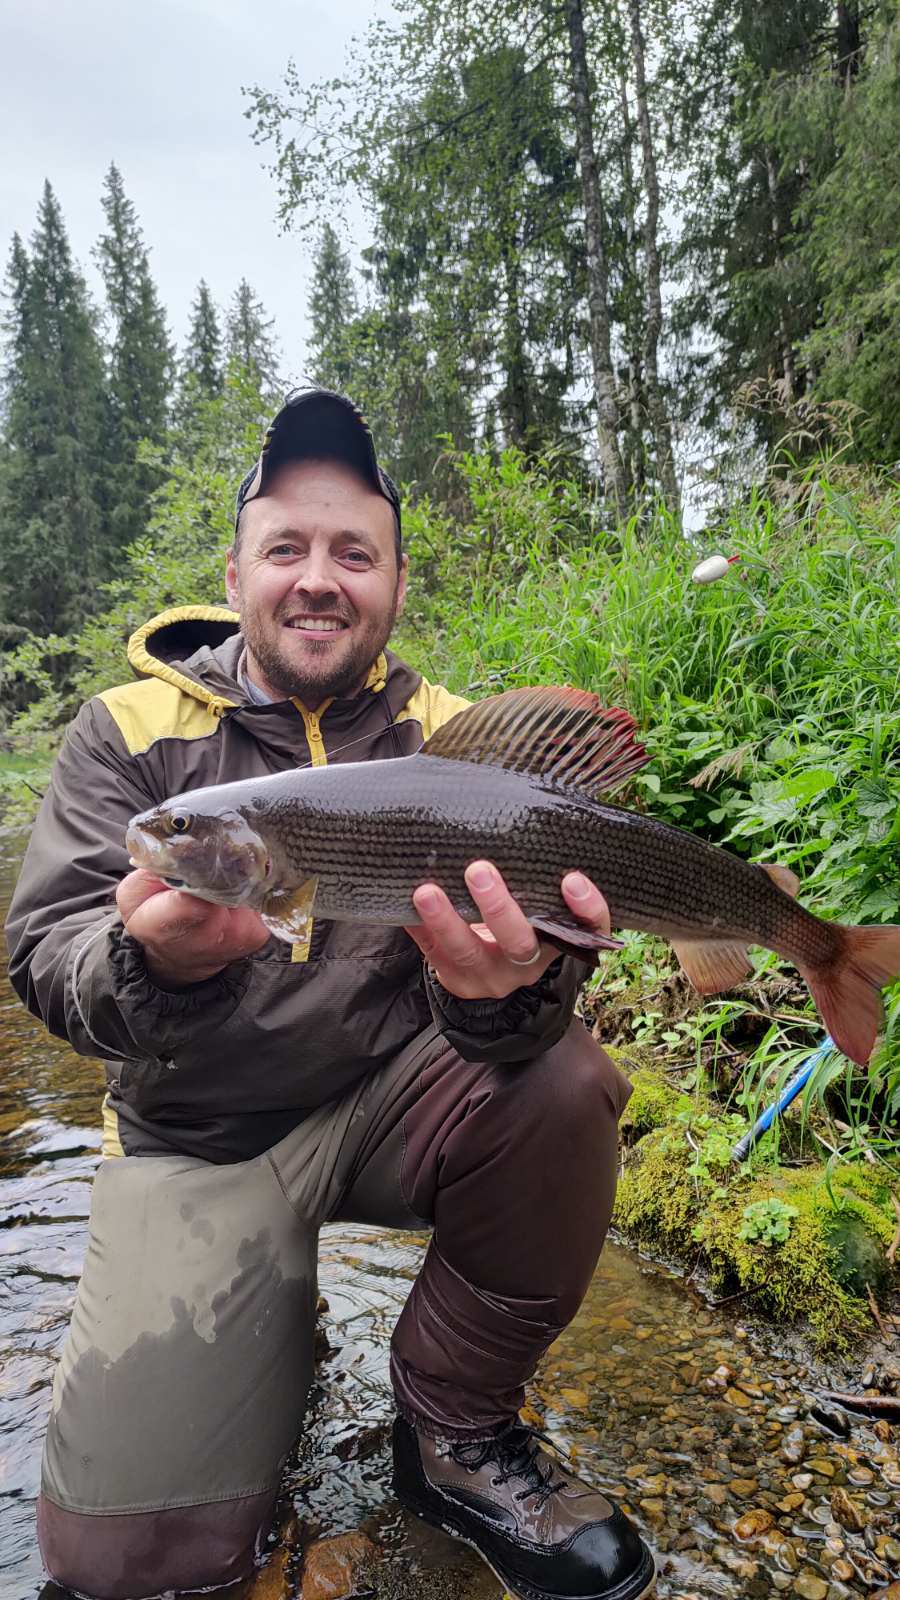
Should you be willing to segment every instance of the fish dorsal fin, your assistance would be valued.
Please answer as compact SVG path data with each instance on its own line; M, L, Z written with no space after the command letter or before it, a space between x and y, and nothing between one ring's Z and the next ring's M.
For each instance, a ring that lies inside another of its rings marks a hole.
M636 725L628 711L604 708L595 694L567 686L513 689L463 710L447 722L424 744L422 754L445 759L497 766L536 776L551 785L594 795L599 791L607 792L645 765L649 757L634 737Z

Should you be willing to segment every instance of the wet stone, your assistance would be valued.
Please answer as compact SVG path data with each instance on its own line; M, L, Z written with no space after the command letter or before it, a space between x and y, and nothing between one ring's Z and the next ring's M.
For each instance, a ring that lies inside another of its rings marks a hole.
M798 1426L791 1428L782 1442L779 1449L779 1455L781 1460L790 1465L797 1465L802 1461L805 1451L805 1436L803 1428Z
M809 1469L819 1475L830 1478L835 1475L835 1467L832 1461L823 1458L811 1458L806 1462Z
M740 1409L749 1408L751 1405L751 1401L743 1391L733 1386L726 1388L724 1398L732 1405Z
M848 1530L859 1532L863 1530L869 1520L868 1513L854 1501L844 1488L838 1487L832 1493L830 1503L831 1512L836 1522Z
M804 1600L826 1600L828 1589L828 1585L822 1578L811 1572L805 1571L800 1573L794 1581L793 1592Z
M754 1508L740 1517L734 1526L733 1532L736 1538L743 1542L759 1537L773 1527L774 1519L770 1512L762 1508Z
M735 1477L729 1481L728 1487L732 1494L740 1498L746 1498L755 1492L758 1487L758 1480L754 1478L749 1478Z
M340 1600L353 1592L361 1575L377 1557L376 1547L368 1537L358 1532L316 1541L306 1551L303 1569L301 1600Z

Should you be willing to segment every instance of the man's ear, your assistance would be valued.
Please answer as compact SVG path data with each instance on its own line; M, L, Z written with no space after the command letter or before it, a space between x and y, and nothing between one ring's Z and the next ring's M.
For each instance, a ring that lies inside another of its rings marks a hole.
M240 591L234 547L227 550L225 576L226 592L229 604L233 610L240 611Z
M398 580L396 615L401 615L405 605L409 559L408 555L404 553L401 558Z

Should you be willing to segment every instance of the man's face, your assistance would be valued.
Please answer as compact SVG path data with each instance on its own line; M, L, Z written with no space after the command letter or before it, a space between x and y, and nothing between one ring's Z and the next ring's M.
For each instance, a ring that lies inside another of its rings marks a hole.
M351 695L363 686L370 667L386 644L405 595L407 557L397 571L393 512L388 502L340 462L303 461L279 467L266 494L248 503L242 514L238 556L229 553L226 576L229 602L240 614L252 678L276 698L292 695L314 710L327 697Z

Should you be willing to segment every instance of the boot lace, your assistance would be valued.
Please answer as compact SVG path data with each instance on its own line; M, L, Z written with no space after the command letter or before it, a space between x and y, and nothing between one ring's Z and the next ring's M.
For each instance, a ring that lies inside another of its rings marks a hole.
M524 1487L514 1493L513 1498L518 1502L534 1496L538 1509L555 1493L566 1486L565 1478L557 1475L553 1462L540 1452L539 1441L555 1449L553 1441L537 1430L517 1421L506 1426L491 1439L456 1442L450 1447L453 1458L473 1473L489 1462L496 1463L498 1470L492 1477L492 1483L499 1486L515 1478L522 1480Z

